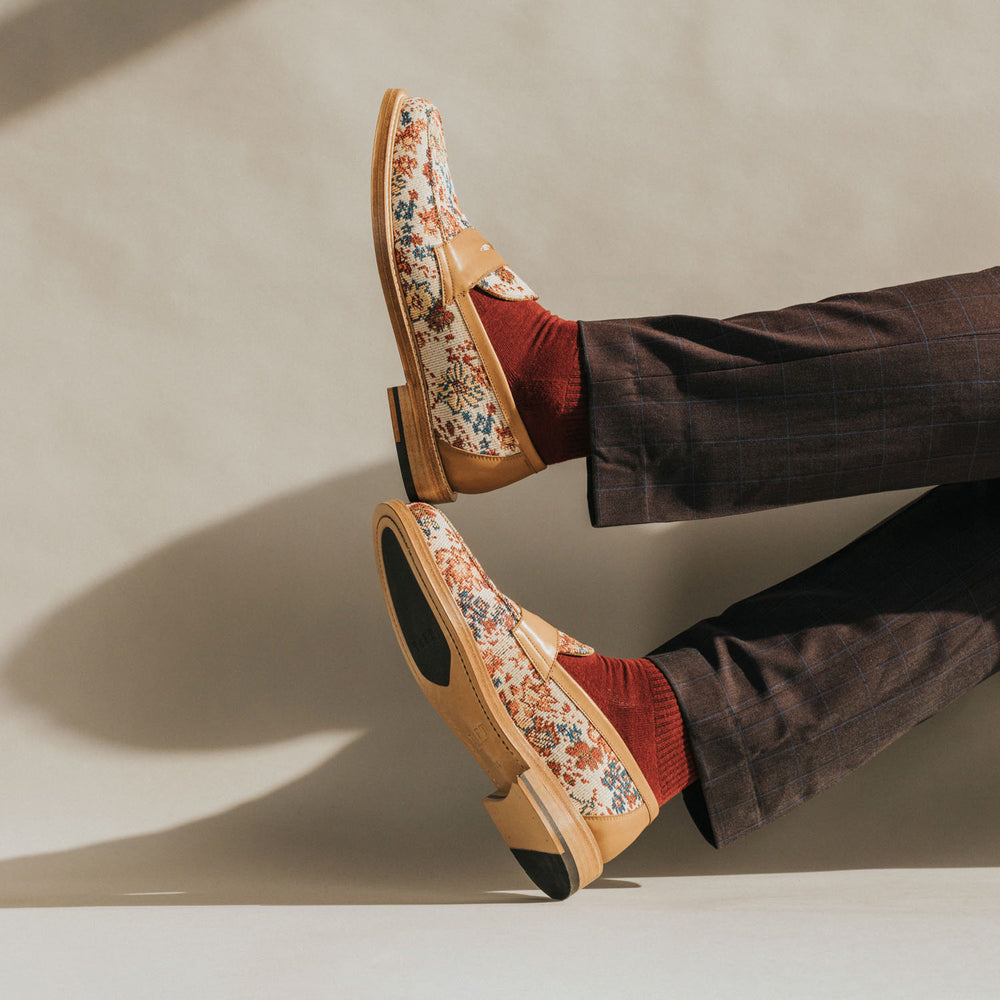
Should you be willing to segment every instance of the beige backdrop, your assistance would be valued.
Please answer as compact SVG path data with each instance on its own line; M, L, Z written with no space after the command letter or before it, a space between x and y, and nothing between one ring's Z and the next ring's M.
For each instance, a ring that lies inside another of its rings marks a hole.
M374 120L384 87L401 86L440 105L463 209L559 314L584 318L671 312L722 315L997 264L1000 226L1000 5L990 1L806 4L776 0L586 3L349 2L325 0L1 0L0 5L0 270L3 286L0 668L0 906L120 907L85 925L61 908L26 924L9 973L57 988L42 960L48 946L90 928L95 940L79 945L77 981L98 983L109 940L168 910L139 904L323 903L324 937L295 987L305 997L345 975L363 993L372 971L331 945L347 924L375 911L393 952L414 939L404 903L477 903L449 925L481 996L505 983L473 972L499 960L486 901L518 899L527 886L476 801L491 789L412 684L386 619L371 560L368 522L375 502L400 495L383 389L401 377L371 252L367 177ZM623 958L655 976L657 955L677 969L701 954L683 934L708 934L728 892L758 931L754 954L768 967L798 923L786 915L816 904L811 882L765 882L785 919L754 908L761 882L712 876L841 870L980 867L957 904L947 881L823 882L834 933L863 953L869 925L837 921L863 897L919 898L933 938L972 934L933 922L969 904L996 931L989 869L1000 861L999 687L988 684L820 799L722 853L704 844L677 802L608 873L604 886L643 886L551 909L571 944L609 908L637 932L654 900L661 927L684 885L688 907L670 938L561 975L606 977ZM831 551L914 495L890 494L693 524L591 530L579 461L487 498L464 498L447 510L504 590L562 627L610 653L638 656L682 628ZM899 941L899 982L928 987L919 937ZM807 969L787 971L820 992L764 976L761 991L822 995ZM228 906L211 926L223 955L242 908ZM405 996L428 991L390 962L380 970ZM267 922L250 925L240 941L284 941ZM950 941L951 978L979 974ZM219 970L211 997L246 994Z

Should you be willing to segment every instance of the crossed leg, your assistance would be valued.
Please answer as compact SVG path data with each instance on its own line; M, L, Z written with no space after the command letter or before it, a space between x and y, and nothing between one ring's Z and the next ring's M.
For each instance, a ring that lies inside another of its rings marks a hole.
M385 503L375 512L376 553L393 624L419 685L497 785L486 806L512 851L538 885L559 898L586 884L655 817L658 805L682 788L712 841L723 844L779 815L833 782L996 669L1000 548L1000 268L926 281L724 320L677 316L575 324L550 315L457 208L437 109L391 90L380 113L373 168L373 221L380 272L407 379L388 396L403 479L411 499L444 500L505 485L556 461L587 455L590 514L595 525L694 518L947 482L840 552L779 585L693 627L639 661L611 660L576 642L500 593L443 514L426 504Z
M1000 266L982 271L916 282L722 320L671 316L580 324L588 386L591 438L588 487L593 523L601 525L707 517L837 497L1000 477Z
M838 779L997 669L1000 590L1000 478L1000 434L1000 267L717 321L683 316L581 324L592 440L588 471L591 514L596 525L704 517L948 481L830 558L682 633L649 656L669 680L678 700L701 782L686 798L712 842L723 844L782 813Z
M928 493L846 547L803 572L692 627L649 655L676 691L701 781L685 797L700 827L713 842L722 845L780 815L840 779L1000 667L1000 480L940 487Z

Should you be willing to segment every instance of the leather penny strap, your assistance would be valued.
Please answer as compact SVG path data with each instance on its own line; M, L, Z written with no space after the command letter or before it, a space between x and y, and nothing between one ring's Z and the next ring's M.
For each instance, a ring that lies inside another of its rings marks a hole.
M451 240L435 248L442 280L443 303L451 304L457 296L471 288L485 276L506 265L502 257L488 241L475 229L470 227L465 229Z

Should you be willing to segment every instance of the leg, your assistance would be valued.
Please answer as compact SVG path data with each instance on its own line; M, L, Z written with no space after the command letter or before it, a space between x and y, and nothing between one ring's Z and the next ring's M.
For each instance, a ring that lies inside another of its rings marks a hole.
M537 885L553 898L564 898L598 876L605 863L630 844L657 814L659 793L641 763L633 755L627 738L566 668L565 661L590 660L595 653L499 592L448 520L432 505L394 501L377 506L373 523L376 558L386 603L399 641L419 687L478 762L496 789L483 803L514 856ZM676 714L672 688L649 662L647 693L658 684Z
M515 856L538 886L559 899L588 883L655 818L659 805L681 790L710 840L723 844L780 815L834 782L997 669L1000 652L1000 480L939 487L822 563L699 624L640 661L601 657L499 592L448 520L429 504L382 503L375 514L376 556L390 616L417 683L497 787L484 804Z
M721 321L677 316L580 324L589 391L591 446L589 485L592 520L598 525L697 518L878 491L983 479L1000 475L1000 268L931 280Z
M649 655L670 681L676 693L701 780L688 801L710 839L722 845L776 817L840 779L916 725L995 671L1000 663L1000 480L941 487L927 494L850 545L802 573L692 628Z
M389 392L390 412L404 484L411 499L445 502L460 492L486 492L543 469L546 464L589 454L591 514L595 525L700 517L882 490L1000 476L1000 452L991 442L1000 423L1000 398L995 391L1000 323L1000 267L722 321L673 316L578 324L549 314L462 213L454 196L439 113L425 101L390 90L379 115L373 161L373 230L380 275L407 382Z

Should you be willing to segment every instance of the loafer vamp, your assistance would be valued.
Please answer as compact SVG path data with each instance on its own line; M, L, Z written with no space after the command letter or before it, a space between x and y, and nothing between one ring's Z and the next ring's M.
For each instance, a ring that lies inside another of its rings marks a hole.
M516 455L520 449L503 411L464 317L454 303L445 304L441 273L435 250L471 226L459 207L450 173L439 111L422 99L408 99L402 105L393 146L390 189L395 264L424 374L433 428L438 437L454 448L477 455L500 457ZM503 266L481 280L480 285L503 298L532 297L533 293L510 269Z
M436 564L476 642L497 694L519 730L577 805L582 816L590 817L622 815L643 805L641 793L624 766L595 725L551 678L543 680L512 633L522 615L522 608L499 591L446 517L433 506L418 503L410 506ZM559 651L580 656L593 650L559 632Z

